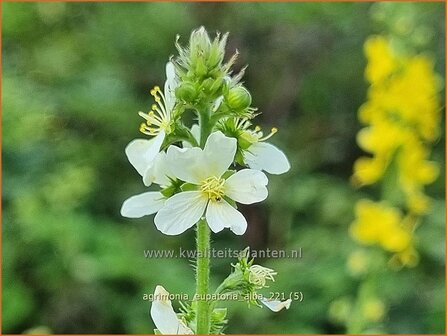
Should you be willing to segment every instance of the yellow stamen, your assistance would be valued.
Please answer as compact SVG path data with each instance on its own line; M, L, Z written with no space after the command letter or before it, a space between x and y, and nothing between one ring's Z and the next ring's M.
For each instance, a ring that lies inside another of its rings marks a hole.
M259 138L259 141L263 141L267 140L272 137L272 136L278 132L278 129L274 127L275 128L272 128L270 133L267 136Z
M225 179L214 177L210 177L203 181L201 185L201 190L210 200L215 201L220 201L224 195L224 189Z
M155 86L154 88L150 90L150 94L153 96L156 103L151 106L151 111L147 113L139 112L139 115L147 121L144 123L140 126L140 132L147 135L157 135L162 130L166 131L167 133L171 132L171 111L167 111L166 107L166 99L159 86Z

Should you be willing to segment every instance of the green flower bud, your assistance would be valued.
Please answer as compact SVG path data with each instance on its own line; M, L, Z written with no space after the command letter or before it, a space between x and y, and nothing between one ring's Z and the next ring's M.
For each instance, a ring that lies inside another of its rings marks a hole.
M195 67L195 74L199 77L203 77L207 75L208 71L208 69L202 57L200 57L199 59L198 57Z
M176 89L175 93L178 99L182 100L186 102L192 102L197 96L197 91L193 83L187 82L182 82Z
M214 80L212 78L208 78L204 80L202 84L202 87L205 92L210 92L211 90L210 91L212 84L213 86Z
M228 94L226 97L226 101L229 106L234 109L238 110L242 110L250 106L252 101L251 95L250 94L247 89L246 89L242 86L238 86L231 89L230 89Z
M214 81L210 87L210 91L211 93L215 93L219 91L221 88L223 84L223 80L224 81L222 77L219 78L215 80Z
M224 35L222 39L220 39L219 33L211 45L208 58L207 60L207 64L210 69L212 69L220 65L222 62L224 58L226 41L228 36L228 33Z
M198 29L194 30L191 34L190 39L190 49L192 56L197 56L204 53L208 52L210 48L211 44L211 42L208 34L204 27L203 26Z

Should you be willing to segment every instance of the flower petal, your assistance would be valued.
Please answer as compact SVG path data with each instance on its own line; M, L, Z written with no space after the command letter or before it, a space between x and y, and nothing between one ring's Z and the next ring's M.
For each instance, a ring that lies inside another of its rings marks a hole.
M191 127L190 131L193 136L197 142L198 144L200 141L200 128L198 124L193 124ZM185 148L192 148L192 145L187 141L182 141L182 147Z
M224 186L226 195L238 202L244 204L250 204L266 200L268 193L266 186L268 184L268 180L265 174L259 170L247 169L242 169L229 177L226 181Z
M286 156L283 152L273 145L269 143L261 142L256 142L249 147L247 151L244 152L244 161L250 168L254 169L263 170L271 174L282 174L286 172L290 169L290 164Z
M159 331L163 334L193 334L192 330L185 325L177 316L173 309L171 301L169 299L169 294L162 286L158 285L155 290L154 295L154 299L152 303L150 313L155 325Z
M164 91L166 107L167 111L170 112L173 110L176 100L175 94L175 90L178 85L178 81L177 81L175 72L175 68L172 62L168 62L166 65L166 76L167 78L165 84Z
M171 171L167 161L166 153L162 151L162 152L158 153L154 159L153 164L148 167L145 172L143 176L143 182L146 186L150 186L153 182L161 186L167 186L171 184L170 178L175 178Z
M214 176L217 177L221 177L222 175L229 167L233 162L237 147L237 140L234 138L225 136L222 132L218 131L212 133L207 139L203 153L204 153L204 161L207 167L208 177Z
M203 150L197 147L191 148L181 148L171 145L167 151L167 160L173 175L177 178L183 181L195 184L200 184L205 179L209 177L207 173L206 164L203 160Z
M193 136L196 140L198 142L200 142L200 126L198 124L194 124L192 125L190 130Z
M215 233L219 232L225 228L230 228L231 231L238 235L244 234L247 228L247 222L243 215L237 210L224 200L219 201L210 201L207 208L206 215L207 222L211 229Z
M206 207L208 200L200 191L187 191L185 192L181 192L169 198L166 202L163 208L159 210L154 220L156 226L158 230L167 235L177 235L182 233L197 223L202 216Z
M291 299L287 299L286 301L273 300L269 300L265 298L261 298L263 299L260 299L261 303L262 303L267 307L274 312L278 312L282 310L284 308L289 309L292 301Z
M162 208L166 199L160 192L146 192L141 194L133 196L124 201L121 210L121 215L128 218L138 218L155 213Z
M165 137L165 133L166 132L162 131L154 138L150 140L140 139L136 139L130 142L126 147L125 152L127 156L130 163L134 166L138 173L139 173L142 177L149 165L151 165L154 159L159 152Z
M219 96L214 102L212 106L212 112L216 112L219 108L221 105L224 99L224 96Z

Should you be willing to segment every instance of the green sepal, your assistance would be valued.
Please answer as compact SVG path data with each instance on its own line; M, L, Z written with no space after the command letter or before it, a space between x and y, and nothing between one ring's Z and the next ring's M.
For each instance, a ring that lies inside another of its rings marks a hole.
M168 198L174 195L176 190L176 187L172 185L170 186L165 188L160 191L160 192L164 197Z
M237 209L237 205L236 202L227 196L223 196L224 200L228 202L230 205L236 209Z
M237 172L235 171L237 170L227 170L222 176L223 179L227 179L232 175Z
M244 159L242 152L242 150L238 150L235 156L235 159L236 163L237 163L242 166L245 166Z
M190 183L185 183L179 188L183 191L194 191L198 190L198 186L194 184Z

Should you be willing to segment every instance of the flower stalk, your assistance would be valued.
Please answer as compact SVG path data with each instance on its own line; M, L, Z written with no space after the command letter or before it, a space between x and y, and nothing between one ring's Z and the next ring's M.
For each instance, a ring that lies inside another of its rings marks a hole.
M209 334L210 325L209 310L209 302L205 299L209 290L209 275L210 261L208 253L210 249L210 229L205 219L201 219L197 225L197 250L196 285L196 297L198 297L196 314L197 318L197 327L196 334Z

